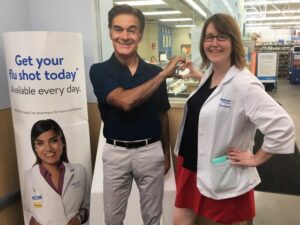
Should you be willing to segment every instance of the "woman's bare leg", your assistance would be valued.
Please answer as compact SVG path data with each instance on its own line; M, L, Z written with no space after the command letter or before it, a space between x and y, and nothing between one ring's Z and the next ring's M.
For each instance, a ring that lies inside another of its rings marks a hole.
M197 216L193 210L192 209L184 208L175 208L173 218L173 224L176 225L193 225L195 224L195 220Z

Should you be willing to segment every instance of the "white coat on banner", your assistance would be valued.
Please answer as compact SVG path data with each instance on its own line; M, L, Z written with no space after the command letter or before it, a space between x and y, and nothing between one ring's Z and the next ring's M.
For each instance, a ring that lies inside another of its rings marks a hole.
M72 164L65 164L66 169L65 174L65 184L62 191L63 195L61 196L51 187L49 185L41 174L38 165L36 165L26 172L24 189L23 204L24 213L26 217L26 221L30 221L31 217L34 217L36 221L43 225L48 225L67 224L68 221L78 213L78 209L82 206L86 208L89 208L90 189L88 184L86 187L86 173L80 165Z
M4 34L4 46L12 114L17 154L19 175L21 187L22 199L24 202L24 183L25 171L32 170L36 159L32 148L30 135L33 124L40 120L51 119L56 121L61 127L64 133L68 147L67 152L68 158L71 164L81 164L86 172L86 179L90 185L92 175L88 120L84 64L81 34L64 32L11 32ZM70 217L66 209L70 208L62 193L61 199L61 203L57 202L57 208L52 212L48 209L48 215L52 215L52 221L48 220L50 225L65 225ZM65 210L65 217L64 222L56 221L55 211L62 208ZM48 193L37 193L45 197ZM43 197L44 201L50 201L49 198ZM43 204L42 203L41 208L49 204ZM72 198L69 192L67 197ZM25 225L29 223L27 218ZM76 193L73 198L76 199Z

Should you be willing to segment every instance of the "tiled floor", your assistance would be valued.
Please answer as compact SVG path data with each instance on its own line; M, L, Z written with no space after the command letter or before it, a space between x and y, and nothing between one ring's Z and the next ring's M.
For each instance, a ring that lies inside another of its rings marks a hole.
M278 85L277 91L271 92L268 93L279 102L285 109L290 115L294 121L294 122L296 126L296 141L300 146L300 106L299 108L300 100L300 85L291 85L289 81L289 80L282 78L278 80Z
M253 225L300 225L300 196L277 194L261 192L255 192L256 210L256 216L253 222ZM283 79L278 80L278 86L277 91L269 92L276 100L282 104L282 105L291 116L295 124L296 128L296 142L300 147L300 107L298 106L300 102L300 85L290 85L289 80Z

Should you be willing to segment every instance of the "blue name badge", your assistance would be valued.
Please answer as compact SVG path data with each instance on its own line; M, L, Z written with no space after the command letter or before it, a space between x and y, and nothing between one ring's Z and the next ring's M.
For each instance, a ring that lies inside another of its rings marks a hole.
M72 183L73 188L77 188L81 186L80 181L75 181L77 182Z
M212 164L219 164L225 162L227 160L227 156L225 155L223 156L219 156L221 157L214 158L211 160Z
M38 200L42 199L42 195L34 195L33 197L32 195L32 200Z
M231 103L233 102L229 99L224 98L220 98L220 102L219 105L220 107L229 108L230 110L231 107Z

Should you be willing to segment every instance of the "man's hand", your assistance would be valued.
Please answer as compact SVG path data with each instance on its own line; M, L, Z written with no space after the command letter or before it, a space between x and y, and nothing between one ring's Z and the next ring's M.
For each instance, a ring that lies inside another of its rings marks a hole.
M167 174L170 168L171 163L170 160L170 154L165 154L164 169L164 174Z
M183 57L179 56L175 56L177 57L174 57L169 61L167 65L161 73L163 74L165 78L168 77L176 76L176 73L175 72L179 62L184 62L184 61Z
M79 219L77 215L76 215L70 219L67 225L80 225L81 224Z

